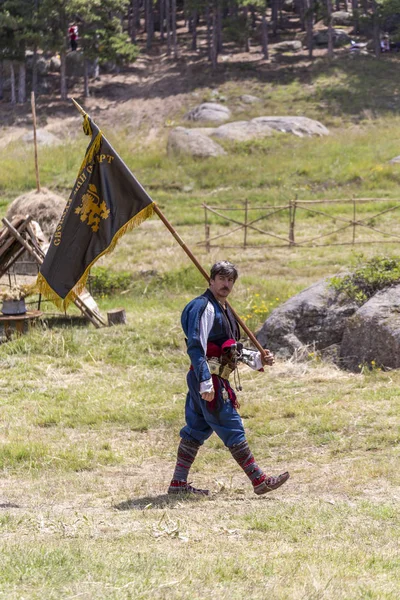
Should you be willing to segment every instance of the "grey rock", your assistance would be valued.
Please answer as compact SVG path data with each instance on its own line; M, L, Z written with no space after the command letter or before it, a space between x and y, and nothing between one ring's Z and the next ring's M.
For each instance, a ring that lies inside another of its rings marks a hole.
M289 51L296 52L301 50L302 48L302 44L300 40L287 40L289 41L285 41L274 44L273 47L274 50L280 52L285 52Z
M60 139L52 133L43 129L38 129L36 133L37 141L38 144L44 146L54 146L58 145L62 143ZM25 134L22 138L23 141L27 143L33 143L33 131L32 131Z
M340 353L340 359L345 367L353 371L360 371L360 365L371 365L371 361L375 361L376 365L392 369L400 368L400 284L377 293L361 307L357 311L348 321L344 330Z
M307 345L312 345L317 350L321 350L330 346L341 343L343 334L348 318L354 314L358 307L355 303L340 295L331 287L327 278L304 290L273 311L257 334L257 339L263 346L268 348L278 355L287 358Z
M252 123L263 124L263 125L281 132L291 133L300 137L307 136L317 135L321 136L325 135L329 135L329 130L319 122L305 117L271 117L263 116L252 119Z
M350 44L351 39L347 32L341 29L333 29L333 42L335 47L339 47L341 46ZM320 30L315 33L313 37L314 43L318 46L328 46L328 29L323 29L325 30Z
M241 96L240 95L240 99L243 103L248 104L253 104L261 102L259 101L261 100L257 97L249 94L245 94Z
M400 162L400 155L394 158L389 161L389 164L399 164Z
M75 51L67 53L66 58L66 72L67 76L72 76L79 77L84 74L84 58L82 53L78 51Z
M217 128L209 127L197 127L189 129L193 132L199 133L203 135L210 136L217 130Z
M206 102L196 107L187 113L185 116L186 119L196 121L203 121L220 122L224 121L229 120L231 116L231 112L227 107L217 103L211 102Z
M60 72L61 68L61 61L59 56L57 55L53 56L52 56L50 60L49 70L52 72Z
M37 59L37 71L39 75L46 75L49 73L50 69L50 60L47 59L40 55Z
M212 134L213 137L235 141L246 141L269 136L273 134L273 129L263 123L259 123L254 121L238 121L225 124L216 128Z
M177 127L171 131L168 138L167 151L169 155L174 154L189 154L196 157L214 157L226 154L225 150L218 144L209 137L194 130L188 129L181 127Z
M332 23L335 27L336 25L347 26L351 26L353 22L353 16L351 13L344 11L336 11L331 14L332 21Z

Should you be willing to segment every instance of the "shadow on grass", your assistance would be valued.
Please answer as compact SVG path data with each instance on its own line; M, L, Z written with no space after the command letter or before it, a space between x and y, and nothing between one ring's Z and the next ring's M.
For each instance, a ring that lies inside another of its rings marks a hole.
M202 499L204 499L204 496L197 495L183 494L173 496L166 494L162 494L157 496L150 496L134 499L130 499L114 506L116 510L124 511L131 510L156 509L172 506L182 502L197 502Z

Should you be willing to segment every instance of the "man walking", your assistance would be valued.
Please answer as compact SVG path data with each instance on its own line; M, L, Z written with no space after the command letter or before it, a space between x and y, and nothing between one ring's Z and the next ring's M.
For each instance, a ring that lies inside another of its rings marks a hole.
M235 376L238 356L253 369L261 370L264 365L272 365L274 361L272 354L267 349L263 356L258 352L246 350L238 353L239 326L226 302L238 276L237 267L226 261L220 261L213 265L210 275L210 284L205 293L191 301L183 310L181 321L187 343L187 352L192 362L187 377L188 390L185 409L186 424L181 430L176 464L172 480L168 490L169 494L187 493L192 494L208 495L208 490L202 490L192 487L187 481L189 471L200 447L213 431L219 436L251 481L255 493L259 495L264 494L281 486L290 477L288 472L276 476L267 476L257 464L247 443L243 423L237 410L238 405L235 393L228 380L231 373Z

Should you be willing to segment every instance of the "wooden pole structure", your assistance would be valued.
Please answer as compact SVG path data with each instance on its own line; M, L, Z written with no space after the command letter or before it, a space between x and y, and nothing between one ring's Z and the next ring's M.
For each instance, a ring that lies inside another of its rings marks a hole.
M210 227L208 223L208 219L207 206L203 203L204 208L205 226L205 232L206 246L206 250L209 254L210 250Z
M197 259L162 212L154 201L153 204L154 211L172 235L209 284L210 280L209 274L204 269ZM229 303L226 303L229 307L238 323L255 347L260 351L261 355L268 358L269 352L267 349L263 348L254 335L243 321ZM76 107L83 116L87 114L81 106L72 98L72 101Z
M245 204L245 214L244 233L244 248L248 247L247 246L247 240L248 226L247 228L248 220L248 200L246 197Z
M38 155L37 143L36 122L35 94L33 90L31 93L31 102L33 121L33 133L34 151L35 169L36 179L37 193L41 192L40 180L39 176Z

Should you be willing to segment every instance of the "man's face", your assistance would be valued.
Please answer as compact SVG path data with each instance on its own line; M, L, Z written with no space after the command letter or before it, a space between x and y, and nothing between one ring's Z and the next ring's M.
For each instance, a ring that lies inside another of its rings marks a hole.
M214 279L210 279L210 289L216 299L220 301L224 301L228 296L232 290L235 281L233 276L228 276L217 274Z

